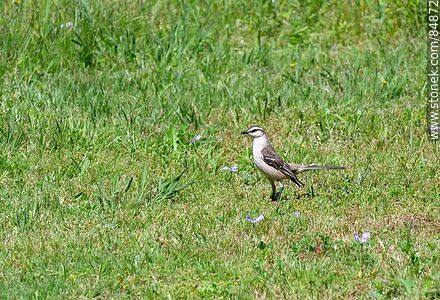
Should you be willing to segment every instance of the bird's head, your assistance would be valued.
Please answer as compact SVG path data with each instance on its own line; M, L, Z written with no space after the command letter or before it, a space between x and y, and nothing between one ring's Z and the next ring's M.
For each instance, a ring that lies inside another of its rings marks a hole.
M266 134L263 128L259 126L252 126L245 131L241 132L241 134L247 135L253 138L256 138L261 137L266 135Z

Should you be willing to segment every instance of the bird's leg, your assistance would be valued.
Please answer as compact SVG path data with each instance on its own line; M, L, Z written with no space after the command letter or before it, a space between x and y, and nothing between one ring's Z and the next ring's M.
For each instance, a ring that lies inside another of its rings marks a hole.
M277 199L278 201L281 197L281 195L284 189L284 185L283 185L282 181L279 181L280 186L280 190L278 194Z
M272 201L277 201L277 197L276 188L274 181L270 181L271 185L272 191L271 197Z

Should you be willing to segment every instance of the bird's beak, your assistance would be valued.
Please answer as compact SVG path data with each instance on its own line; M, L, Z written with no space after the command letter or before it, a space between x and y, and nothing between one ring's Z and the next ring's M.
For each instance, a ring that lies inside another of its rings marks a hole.
M240 133L243 135L244 134L248 134L247 130Z

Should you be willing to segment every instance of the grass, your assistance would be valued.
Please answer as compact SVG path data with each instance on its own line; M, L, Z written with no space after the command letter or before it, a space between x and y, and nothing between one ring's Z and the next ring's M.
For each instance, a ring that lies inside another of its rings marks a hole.
M439 145L427 141L425 113L425 10L423 1L172 1L102 1L1 1L0 36L0 215L0 298L142 298L420 298L440 298L439 219ZM238 134L251 123L266 127L276 148L288 161L348 166L346 171L303 174L300 179L307 184L301 191L289 183L279 204L269 202L270 186L252 165L250 142ZM371 240L363 246L353 240L353 232L371 231ZM219 170L223 165L239 164L239 173L233 174ZM265 219L254 226L244 216L264 214ZM192 145L188 141L198 133L204 138Z

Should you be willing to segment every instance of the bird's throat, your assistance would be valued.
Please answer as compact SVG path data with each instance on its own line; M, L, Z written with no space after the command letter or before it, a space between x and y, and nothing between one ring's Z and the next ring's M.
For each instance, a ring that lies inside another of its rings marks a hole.
M269 141L267 137L268 136L262 135L264 136L254 138L253 141L253 154L260 153L263 148L268 145L269 145Z

